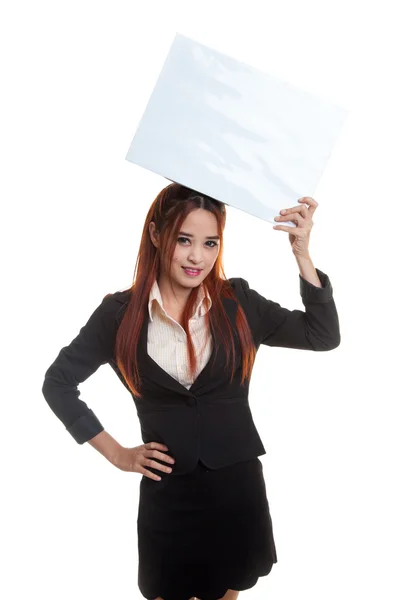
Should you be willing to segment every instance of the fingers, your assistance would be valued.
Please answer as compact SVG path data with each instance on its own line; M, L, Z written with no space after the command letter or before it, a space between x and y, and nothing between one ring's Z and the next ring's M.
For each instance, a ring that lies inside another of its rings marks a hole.
M300 211L297 211L299 212L285 212L285 214L274 217L275 222L276 221L291 221L295 222L299 226L303 226L305 221L307 220L307 215L302 213L300 215ZM302 209L306 211L308 209L304 209L304 207L299 207L300 210ZM289 211L291 211L294 209L289 209Z
M143 474L152 473L145 468L145 466L162 471L166 473L172 473L172 468L166 465L161 464L153 459L157 458L172 465L176 462L173 458L157 450L150 449L146 449L142 457L141 466L143 470ZM161 478L157 475L154 476L153 473L151 479L159 480ZM148 444L151 445L152 443ZM160 444L157 445L160 446Z
M154 460L145 458L140 465L138 470L145 476L158 481L162 478L160 476L145 468L146 466L155 469L162 471L166 473L170 473L173 471L170 467L162 465Z
M293 207L286 209L281 209L280 214L285 216L286 217L291 214L298 213L299 213L305 218L306 218L308 213L308 210L304 204L299 206Z
M311 197L304 197L297 200L300 204L297 206L286 209L282 209L279 216L274 217L274 221L290 221L296 224L296 228L281 225L277 226L277 225L273 228L292 233L294 233L293 229L304 229L306 230L313 225L312 217L319 204Z
M171 473L172 469L169 467L160 464L153 460L149 459L145 459L143 463L140 467L140 472L144 475L158 481L162 478L158 475L153 473L147 469L146 469L144 465L148 467L162 471L166 473Z
M141 471L143 475L149 478L154 480L159 481L161 480L161 477L152 473L153 472L146 470L148 469L143 468L143 470Z
M273 229L287 232L295 236L300 239L303 237L306 238L309 232L309 230L304 228L297 227L293 227L282 225L274 225Z
M300 202L309 206L308 209L308 213L312 216L317 208L318 206L318 202L314 199L310 197L304 197L298 200Z
M155 480L159 481L162 478L146 469L144 465L167 473L171 473L173 469L168 466L159 463L153 458L157 458L167 463L174 464L175 460L171 457L161 452L160 450L168 450L168 446L155 442L150 442L144 445L144 451L142 455L142 463L140 466L142 474Z
M315 211L318 206L318 204L313 198L309 197L303 197L297 201L301 204L294 207L283 209L280 212L280 214L284 214L286 219L291 213L300 213L305 219L313 215ZM308 209L306 205L309 205Z
M160 443L154 442L150 442L143 445L147 448L145 449L155 449L168 450L168 447L165 445Z
M151 456L155 458L158 458L162 460L171 464L175 464L175 460L171 457L156 450L152 450L147 452L147 456Z
M160 470L164 472L169 473L172 471L172 468L168 466L162 465L156 461L152 459L149 459L145 458L144 460L144 464L153 468Z
M150 456L161 459L165 462L168 462L174 465L175 461L171 456L164 454L156 449L159 448L162 450L168 450L167 446L155 442L151 442L147 444L144 444L147 454L144 456Z

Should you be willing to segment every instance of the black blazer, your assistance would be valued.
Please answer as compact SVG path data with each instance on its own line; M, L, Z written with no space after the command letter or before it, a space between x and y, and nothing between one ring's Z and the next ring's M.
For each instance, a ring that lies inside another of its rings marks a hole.
M138 351L138 365L142 380L142 399L133 396L140 423L143 443L155 441L166 445L176 462L171 476L189 472L195 468L199 459L210 468L218 468L265 454L265 449L254 424L248 399L249 381L240 386L240 370L241 350L238 335L235 339L237 355L234 380L229 384L230 373L224 372L225 355L223 346L219 347L213 335L213 350L210 359L189 390L162 369L147 353L147 332L149 316L147 312L141 332ZM78 385L90 376L102 365L108 363L129 391L117 366L114 353L115 337L131 292L131 290L113 293L104 299L69 345L62 348L55 360L46 371L42 391L49 406L77 442L81 445L105 429L95 414L80 397ZM300 291L305 310L290 310L260 295L243 278L233 278L229 280L246 315L258 351L260 344L306 350L329 351L340 345L339 321L329 277L320 270L316 269L323 287L319 288L306 281L299 273ZM224 303L230 321L235 324L236 302L225 298ZM153 473L164 476L163 472L150 468Z

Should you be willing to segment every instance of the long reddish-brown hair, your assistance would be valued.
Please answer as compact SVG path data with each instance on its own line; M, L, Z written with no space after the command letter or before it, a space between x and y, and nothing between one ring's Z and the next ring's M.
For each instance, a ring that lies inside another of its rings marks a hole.
M253 337L243 310L226 278L222 263L223 235L226 219L225 205L221 202L178 184L172 183L162 190L153 201L146 216L136 263L133 284L126 291L131 290L130 298L116 336L115 351L117 365L133 395L140 398L140 376L137 366L137 350L139 337L145 314L148 309L148 302L150 291L155 280L159 278L161 268L160 257L165 257L168 278L181 225L191 211L200 208L209 211L216 216L220 246L220 251L212 269L203 282L204 287L212 299L211 309L205 314L206 322L217 339L222 341L226 352L226 369L231 365L231 382L234 376L235 348L232 329L222 302L222 298L232 298L238 305L235 325L240 340L242 353L242 372L241 383L250 378L256 354ZM182 325L187 335L189 368L191 376L195 376L197 361L188 325L197 299L198 287L194 287L190 293L182 317ZM154 245L150 237L149 226L150 222L155 222L155 228L159 233L159 249Z

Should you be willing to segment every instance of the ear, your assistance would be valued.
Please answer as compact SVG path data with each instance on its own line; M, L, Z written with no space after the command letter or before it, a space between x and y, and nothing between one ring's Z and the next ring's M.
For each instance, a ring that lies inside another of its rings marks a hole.
M159 248L159 232L156 231L155 223L153 222L152 221L149 225L149 232L151 240L155 247Z

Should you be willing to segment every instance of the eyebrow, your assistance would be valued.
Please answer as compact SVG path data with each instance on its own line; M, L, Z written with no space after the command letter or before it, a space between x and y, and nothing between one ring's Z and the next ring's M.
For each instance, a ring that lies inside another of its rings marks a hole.
M195 237L192 234L188 233L187 233L181 231L177 234L179 235L183 235L191 238ZM220 239L218 235L214 236L206 236L206 239L215 239L219 240Z

